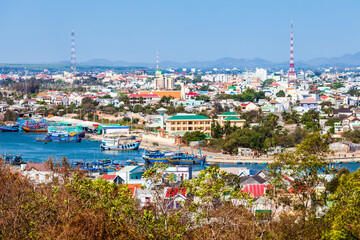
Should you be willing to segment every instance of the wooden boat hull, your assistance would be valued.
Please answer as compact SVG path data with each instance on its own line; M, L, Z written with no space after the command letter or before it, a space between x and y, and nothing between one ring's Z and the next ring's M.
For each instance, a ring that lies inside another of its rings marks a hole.
M24 132L48 132L48 129L31 129L23 126L22 129Z
M134 150L138 150L141 143L141 140L139 140L132 143L128 143L116 146L101 145L100 146L102 151L108 150L109 151L125 151Z

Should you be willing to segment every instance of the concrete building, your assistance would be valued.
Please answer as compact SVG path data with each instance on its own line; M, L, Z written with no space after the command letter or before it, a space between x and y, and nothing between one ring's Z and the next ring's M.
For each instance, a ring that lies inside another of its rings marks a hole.
M176 115L171 117L166 120L166 130L171 136L171 134L177 132L181 132L202 131L208 134L210 134L211 130L211 119L206 117L206 116L201 115L189 114L178 114Z
M170 90L174 89L174 79L171 77L167 77L166 75L162 74L161 75L161 71L158 71L156 77L155 75L154 84L154 89L159 90L166 89Z

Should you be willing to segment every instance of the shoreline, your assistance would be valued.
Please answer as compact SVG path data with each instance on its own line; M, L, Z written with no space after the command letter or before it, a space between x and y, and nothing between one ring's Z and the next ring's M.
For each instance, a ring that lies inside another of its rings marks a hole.
M239 164L237 165L246 164L268 164L273 162L273 157L268 157L236 156L225 155L221 153L215 153L201 150L202 154L207 156L206 162L211 164L212 163ZM163 150L174 151L179 151L179 146L174 144L172 139L156 137L156 136L148 134L142 134L142 142L139 148L143 150L146 150L150 148L158 148ZM340 154L336 154L339 156L334 155L327 157L327 161L331 163L337 164L342 162L347 163L355 162L358 163L360 162L360 155L356 154L357 155L347 157L346 155L353 155L352 153L344 153ZM101 141L103 137L102 135L87 135L86 139L90 141ZM200 150L198 148L194 148L187 146L181 146L181 150L187 152L192 152L196 153ZM153 144L156 142L157 146Z

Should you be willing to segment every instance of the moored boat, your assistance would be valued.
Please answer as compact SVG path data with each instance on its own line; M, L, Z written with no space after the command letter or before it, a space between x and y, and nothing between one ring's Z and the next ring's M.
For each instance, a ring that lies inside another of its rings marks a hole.
M162 152L158 150L152 151L150 151L146 150L143 154L142 156L144 160L148 163L152 164L157 163L169 163L170 157L171 159L174 154L173 152Z
M50 142L53 140L47 136L48 137L42 138L44 139L36 138L35 137L36 142L44 142L45 143Z
M177 165L183 165L200 164L205 163L206 159L206 156L198 156L194 154L188 153L175 153L169 161L171 163Z
M102 151L103 150L121 151L132 150L138 150L140 146L142 140L140 139L136 139L135 135L130 137L123 137L111 139L112 138L104 138L100 146Z
M19 130L19 125L15 124L13 125L8 125L0 126L0 132L18 132Z

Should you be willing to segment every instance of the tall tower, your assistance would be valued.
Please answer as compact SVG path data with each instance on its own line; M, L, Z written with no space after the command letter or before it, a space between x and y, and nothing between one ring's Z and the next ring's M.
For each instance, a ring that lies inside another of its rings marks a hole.
M75 46L75 37L74 28L72 28L71 39L71 71L74 75L76 72L76 63Z
M159 61L158 48L157 51L157 62L156 71L160 70L159 69Z
M289 81L294 81L296 78L294 67L294 63L293 46L293 22L291 19L291 27L290 44L290 60L288 76Z

